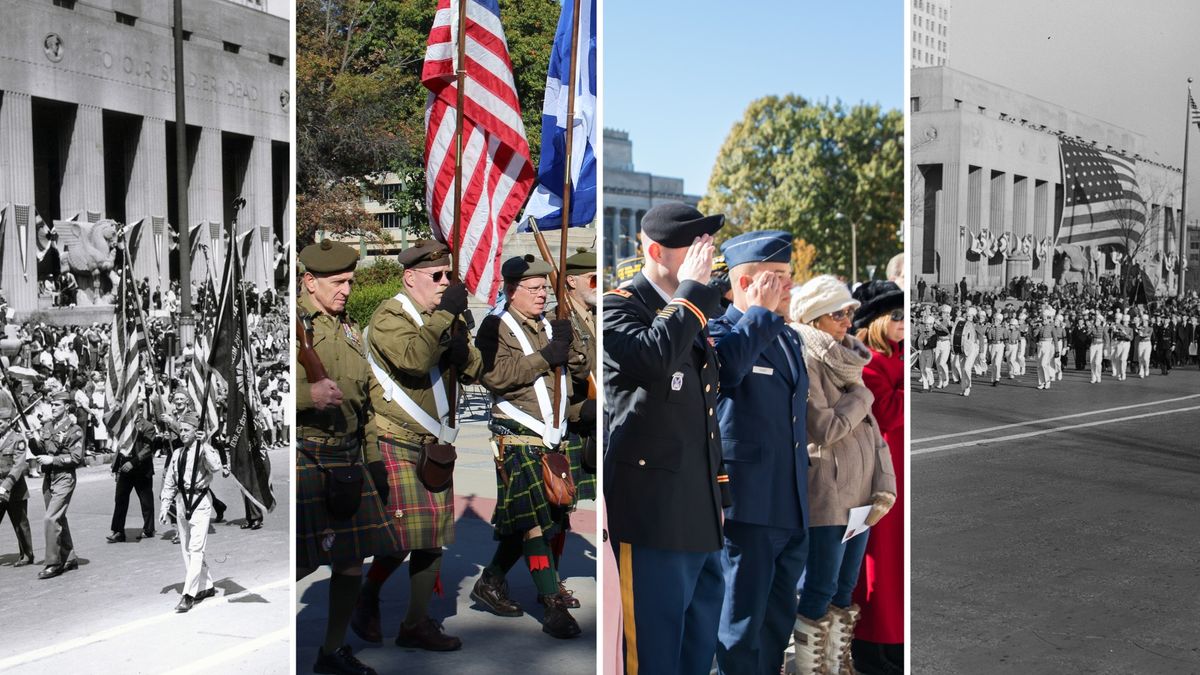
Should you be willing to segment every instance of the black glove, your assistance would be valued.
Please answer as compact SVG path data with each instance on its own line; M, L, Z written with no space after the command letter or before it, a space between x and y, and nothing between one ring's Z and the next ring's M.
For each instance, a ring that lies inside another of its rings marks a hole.
M577 424L580 429L579 434L588 436L594 435L597 411L596 408L596 401L593 399L587 399L582 404L580 408Z
M551 368L565 365L568 361L570 344L569 341L565 341L552 339L546 346L539 351Z
M571 321L568 319L550 319L551 334L550 337L551 341L560 341L569 345L572 340L573 335Z
M463 314L467 308L467 290L464 284L460 282L452 282L444 291L438 304L435 308L437 310L445 310L455 316Z
M376 461L366 464L371 477L372 481L380 497L382 505L386 508L390 491L387 474L383 461Z
M467 331L461 327L457 330L451 332L447 350L450 362L455 366L465 367L469 361L470 354Z

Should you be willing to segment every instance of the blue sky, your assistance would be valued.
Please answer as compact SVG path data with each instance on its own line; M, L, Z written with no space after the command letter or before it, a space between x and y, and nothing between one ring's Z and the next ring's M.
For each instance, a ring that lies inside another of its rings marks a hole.
M628 131L633 144L635 169L684 179L686 192L703 196L714 159L727 134L752 100L766 95L795 93L811 100L878 103L887 108L903 109L904 81L904 2L897 0L815 1L803 0L745 0L741 2L710 0L607 0L603 1L603 126Z

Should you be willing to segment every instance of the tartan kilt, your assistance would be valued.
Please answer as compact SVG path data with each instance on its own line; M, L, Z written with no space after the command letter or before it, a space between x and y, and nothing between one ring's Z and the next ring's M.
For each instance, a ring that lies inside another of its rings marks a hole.
M416 465L419 455L419 449L416 445L388 437L380 436L379 445L387 472L390 489L389 500L385 512L402 550L438 549L453 543L455 536L453 486L439 493L433 493L427 490L417 476Z
M540 455L544 447L512 442L504 445L504 469L509 481L506 485L500 471L496 471L497 489L497 501L491 522L494 528L494 538L498 540L507 535L522 533L537 527L541 527L544 537L554 536L561 528L570 509L553 506L547 500L544 493Z
M325 476L307 456L297 451L296 480L297 526L297 567L312 568L323 565L342 567L361 563L363 559L373 556L391 554L400 550L400 545L384 514L380 499L366 467L358 462L364 477L359 509L351 518L343 520L333 519L325 505ZM323 466L332 468L351 465L350 458L359 452L358 444L340 450L298 439L297 444L315 456ZM332 545L327 551L323 543L332 534Z
M566 453L570 461L573 479L576 487L576 503L582 500L596 500L596 473L588 473L582 466L582 453L586 438L570 433L566 447Z

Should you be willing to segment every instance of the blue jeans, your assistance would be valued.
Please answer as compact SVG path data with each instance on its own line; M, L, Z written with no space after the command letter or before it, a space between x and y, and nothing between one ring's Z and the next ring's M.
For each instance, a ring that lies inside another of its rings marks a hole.
M843 544L841 540L846 530L845 526L809 527L809 550L805 572L800 582L800 597L797 609L799 614L815 621L820 619L827 613L830 604L843 608L850 607L852 592L856 586L870 531L855 537Z

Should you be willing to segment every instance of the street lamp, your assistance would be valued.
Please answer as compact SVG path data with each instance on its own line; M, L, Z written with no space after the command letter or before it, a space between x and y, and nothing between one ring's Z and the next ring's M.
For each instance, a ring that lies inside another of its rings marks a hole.
M834 216L835 220L849 220L851 228L851 270L850 274L851 282L851 287L857 284L857 225L856 221L850 219L841 212L837 212ZM870 215L863 215L862 219L869 222L872 219Z

